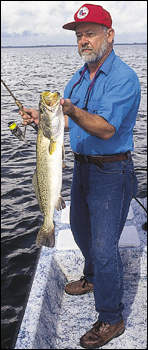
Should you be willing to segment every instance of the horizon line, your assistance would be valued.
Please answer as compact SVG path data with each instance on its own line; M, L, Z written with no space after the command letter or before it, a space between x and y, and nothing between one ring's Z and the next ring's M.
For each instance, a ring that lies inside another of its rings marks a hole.
M66 44L68 45L64 44L56 44L52 45L48 44L43 45L37 44L39 45L19 45L13 46L15 45L11 45L3 46L2 44L1 48L29 48L44 47L77 47L77 44ZM136 42L128 43L124 42L126 43L114 43L114 45L147 45L147 42L138 42L140 43Z

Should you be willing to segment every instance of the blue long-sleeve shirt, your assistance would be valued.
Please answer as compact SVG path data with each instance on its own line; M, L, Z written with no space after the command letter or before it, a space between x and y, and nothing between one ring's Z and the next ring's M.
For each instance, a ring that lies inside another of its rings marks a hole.
M70 140L72 151L87 155L106 155L119 153L134 149L133 136L133 131L140 102L140 84L137 76L134 70L132 69L115 54L114 49L112 51L103 64L98 72L93 86L90 92L87 107L87 111L103 117L108 122L115 127L116 132L110 139L106 140L91 135L78 125L69 117ZM84 71L85 65L75 73L67 85L64 92L64 98L70 98L73 104L82 109L86 107L86 102L88 95L88 90L91 83L88 69L86 69L81 78L81 76ZM80 80L80 82L73 88L74 84Z

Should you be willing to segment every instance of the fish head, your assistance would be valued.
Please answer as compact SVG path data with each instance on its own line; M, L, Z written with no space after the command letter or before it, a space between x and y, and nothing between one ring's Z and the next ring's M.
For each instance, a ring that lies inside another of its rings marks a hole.
M60 127L62 120L63 117L62 108L60 104L60 95L58 91L53 92L47 91L43 91L45 92L41 92L40 97L39 110L40 108L40 120L39 125L42 129L44 136L49 138L56 139L60 132Z
M45 91L40 94L41 102L44 106L50 110L54 110L55 107L59 104L60 100L60 94L57 92L56 92Z

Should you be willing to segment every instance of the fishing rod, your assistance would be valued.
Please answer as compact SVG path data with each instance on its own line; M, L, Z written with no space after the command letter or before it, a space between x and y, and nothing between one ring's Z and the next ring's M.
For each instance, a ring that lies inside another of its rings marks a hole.
M4 86L8 91L15 101L16 104L21 111L23 111L23 106L21 102L17 99L9 88L3 80L1 78L1 81Z
M18 138L21 140L24 140L25 139L26 129L26 125L25 127L24 125L25 129L23 134L21 130L15 122L9 122L8 125L9 128L12 133L13 134ZM3 80L2 78L1 81L1 82L7 90L14 100L20 111L23 112L24 115L27 114L25 115L30 114L24 111L22 103L16 98L10 89L7 85ZM30 125L31 126L37 131L38 129L37 124L36 126L34 122L30 123Z

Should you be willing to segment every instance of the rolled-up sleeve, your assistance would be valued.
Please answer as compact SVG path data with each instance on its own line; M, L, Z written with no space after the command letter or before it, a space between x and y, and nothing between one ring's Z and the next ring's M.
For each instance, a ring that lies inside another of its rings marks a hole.
M99 116L101 116L108 122L115 127L116 131L119 129L123 121L128 115L132 107L135 103L136 98L138 98L138 94L136 81L132 80L134 79L129 79L125 78L127 79L123 79L118 82L114 84L110 84L110 85L109 89L107 86L105 93L102 97L100 101L98 101L98 108L97 112Z

